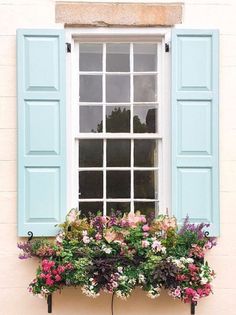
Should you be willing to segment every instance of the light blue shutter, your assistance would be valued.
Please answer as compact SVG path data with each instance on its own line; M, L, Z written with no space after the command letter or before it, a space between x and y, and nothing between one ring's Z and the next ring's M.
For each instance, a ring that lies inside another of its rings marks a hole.
M17 52L18 106L18 232L19 236L26 236L28 231L32 231L35 236L50 236L55 235L57 228L54 226L63 220L66 210L66 114L65 91L65 49L64 30L26 30L17 31Z
M210 232L215 235L219 235L219 188L218 165L218 31L214 30L185 30L175 29L172 33L172 211L181 224L188 213L192 222L196 223L203 222L209 222L211 225Z

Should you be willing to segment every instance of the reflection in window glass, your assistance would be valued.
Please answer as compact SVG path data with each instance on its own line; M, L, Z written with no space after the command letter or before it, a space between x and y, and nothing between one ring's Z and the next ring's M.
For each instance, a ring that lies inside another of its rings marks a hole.
M83 133L88 133L92 132L94 133L98 132L102 132L102 107L100 106L80 106L80 132Z
M134 71L138 72L151 71L157 71L157 45L155 44L148 44L144 43L146 44L134 44L133 48L134 52Z
M79 209L81 212L81 216L84 217L89 217L91 213L92 214L96 216L98 212L103 212L103 203L101 202L79 202Z
M102 76L100 75L81 75L80 78L80 102L101 102L102 100Z
M158 121L157 116L157 110L158 109L153 106L147 106L137 105L139 106L134 106L134 110L133 111L134 115L133 119L134 133L156 133L158 130L157 125Z
M108 202L107 205L107 214L110 215L114 213L114 214L118 214L117 215L126 213L130 211L130 203L126 202Z
M130 172L128 171L107 171L107 198L129 198L130 196Z
M134 198L150 199L154 199L155 197L155 172L153 171L134 171Z
M102 198L103 196L103 172L101 171L83 171L79 172L79 187L80 197L81 199L92 198Z
M130 165L130 140L123 140L117 139L119 140L115 140L111 139L113 140L107 140L107 166L110 167L118 167L116 166L125 167L129 167Z
M98 210L102 210L109 215L114 211L126 212L139 210L146 214L153 214L158 206L157 197L159 168L158 161L160 142L158 133L159 111L159 98L157 84L162 75L159 71L159 43L141 42L136 40L132 43L128 43L125 39L122 43L109 41L102 44L100 40L94 43L85 42L77 43L75 51L79 52L77 62L78 69L77 86L79 93L74 101L78 107L79 129L75 136L77 145L78 161L76 173L79 189L79 205L82 213L88 215L89 211L96 214Z
M103 140L96 140L91 139L87 140L80 140L79 143L79 167L102 167L103 163Z
M156 100L156 92L157 94L156 87L156 76L154 75L137 75L135 76L134 77L134 101L137 102L155 102Z
M146 139L145 140L141 139L139 140L134 140L134 166L137 167L153 167L157 166L157 144L156 140Z
M130 60L129 53L129 44L114 43L112 44L107 44L106 53L107 51L106 62L106 71L109 72L129 72L130 68L130 63L129 65Z
M106 109L106 132L113 132L111 133L117 132L115 133L124 132L130 132L130 107L126 106L107 106Z
M82 71L102 71L102 44L96 44L84 43L79 45L80 56L79 57L79 70Z
M130 79L129 75L107 75L106 78L106 100L108 103L123 102L129 102L130 100Z
M134 205L134 211L139 211L143 214L144 214L148 217L154 218L155 217L155 213L157 213L157 202L135 202Z

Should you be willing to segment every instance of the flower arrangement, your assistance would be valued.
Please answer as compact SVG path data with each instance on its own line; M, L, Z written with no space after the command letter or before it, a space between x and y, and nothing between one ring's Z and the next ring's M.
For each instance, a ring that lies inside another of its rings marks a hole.
M19 257L23 259L35 256L41 259L41 263L37 270L35 279L29 284L29 292L41 297L45 297L66 286L81 286L83 293L90 297L97 297L103 291L116 294L120 298L125 299L129 296L134 288L139 285L151 299L159 296L162 289L167 289L171 297L192 303L212 293L211 283L214 277L214 272L204 260L206 251L216 245L216 241L205 233L206 224L193 225L186 219L182 227L178 228L174 217L160 215L154 219L146 217L138 212L134 214L104 216L100 214L86 218L81 218L78 210L72 209L68 214L64 223L60 225L60 231L55 240L51 241L46 239L36 239L30 242L22 242L17 245L23 252Z

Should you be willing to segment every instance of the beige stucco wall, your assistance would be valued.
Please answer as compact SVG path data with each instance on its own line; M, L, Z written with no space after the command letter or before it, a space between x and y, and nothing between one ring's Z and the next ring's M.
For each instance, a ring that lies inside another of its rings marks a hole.
M17 28L30 27L55 27L54 0L0 0L0 315L36 315L47 314L46 302L28 294L26 289L28 284L33 277L37 262L18 260L16 220L16 137L17 133L16 114L16 53L15 34ZM202 300L197 308L197 315L236 315L236 274L235 270L236 262L236 214L235 210L236 202L236 125L235 121L236 113L235 95L236 85L236 0L185 0L184 4L183 23L182 27L220 28L220 189L221 211L221 235L218 246L208 256L210 262L217 272L217 278L215 282L215 294L209 298ZM189 307L171 299L163 293L158 300L149 300L142 292L137 290L127 302L115 300L115 315L127 314L144 315L161 314L165 315L190 314ZM53 313L57 315L88 315L92 314L101 315L111 314L110 309L111 296L104 294L100 298L93 300L81 295L80 290L68 289L53 297ZM161 2L174 2L172 1L157 1ZM141 1L145 2L157 2L155 1Z

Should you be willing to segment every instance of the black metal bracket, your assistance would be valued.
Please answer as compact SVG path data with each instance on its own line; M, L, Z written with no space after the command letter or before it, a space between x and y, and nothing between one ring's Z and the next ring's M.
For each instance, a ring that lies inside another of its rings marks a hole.
M197 302L196 301L192 301L191 304L191 315L194 315L195 313L195 307L197 306Z
M48 313L52 313L52 294L49 294L47 298L48 309Z
M170 45L167 43L165 43L165 52L169 52L170 50Z
M28 238L28 242L30 242L32 240L33 236L33 232L32 231L28 231L28 233L27 233L29 237Z
M66 45L66 49L67 53L71 53L71 43L68 43L67 41Z

